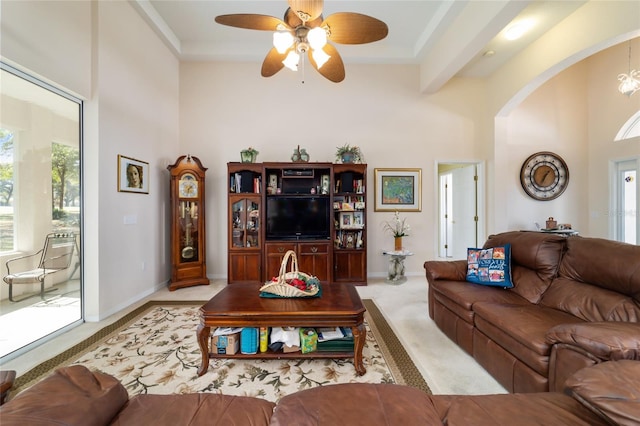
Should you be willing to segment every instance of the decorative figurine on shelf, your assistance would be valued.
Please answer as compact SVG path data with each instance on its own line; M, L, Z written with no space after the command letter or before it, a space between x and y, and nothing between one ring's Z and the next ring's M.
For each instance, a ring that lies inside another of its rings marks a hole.
M294 151L291 157L291 161L294 162L299 162L300 160L300 153L299 146L298 144L298 148L294 148Z
M302 148L301 150L300 145L298 145L294 150L293 154L291 158L292 162L309 162L310 157L306 150L307 149Z

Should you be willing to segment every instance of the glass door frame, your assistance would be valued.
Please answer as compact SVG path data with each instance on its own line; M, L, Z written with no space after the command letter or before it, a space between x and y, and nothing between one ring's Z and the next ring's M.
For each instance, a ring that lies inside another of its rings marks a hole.
M77 104L78 136L78 206L79 210L76 241L77 253L77 271L74 270L73 275L78 274L79 280L80 308L79 317L58 329L42 336L16 350L1 357L0 361L5 362L17 357L83 323L85 318L84 299L84 270L83 266L84 206L83 163L83 101L78 98L15 67L0 61L0 69L2 73L6 72L36 86L38 90L43 89ZM28 102L32 102L33 93L24 93L25 99L16 98ZM33 297L34 303L41 300L37 297ZM57 140L50 140L51 145ZM34 251L40 248L35 246ZM75 265L71 265L72 271Z

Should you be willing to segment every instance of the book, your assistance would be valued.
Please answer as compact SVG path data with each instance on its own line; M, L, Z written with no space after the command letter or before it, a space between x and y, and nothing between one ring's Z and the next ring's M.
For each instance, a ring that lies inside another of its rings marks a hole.
M326 327L322 328L317 328L316 331L318 335L318 342L322 342L330 340L340 339L344 337L344 333L342 331L340 327Z

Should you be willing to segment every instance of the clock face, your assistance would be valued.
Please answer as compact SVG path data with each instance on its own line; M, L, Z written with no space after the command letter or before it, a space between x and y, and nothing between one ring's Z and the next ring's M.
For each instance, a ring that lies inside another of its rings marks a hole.
M179 181L179 197L184 198L194 198L198 197L198 182L193 175L189 174L185 174Z
M551 200L560 196L566 189L569 179L569 172L566 164L562 158L555 154L550 152L539 152L530 156L522 165L520 177L522 186L524 190L528 195L537 200Z

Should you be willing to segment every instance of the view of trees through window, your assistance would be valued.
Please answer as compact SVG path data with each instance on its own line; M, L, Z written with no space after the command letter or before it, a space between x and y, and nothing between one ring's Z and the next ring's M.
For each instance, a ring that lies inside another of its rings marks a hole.
M77 148L67 146L60 144L52 143L52 174L53 214L53 230L59 230L79 227L80 190L79 177L80 163L79 152Z
M0 129L0 252L13 251L15 242L14 237L15 233L13 201L14 182L13 167L13 133L6 129Z
M80 162L79 149L53 142L51 151L52 217L52 231L66 231L79 229L80 215L80 185L79 178ZM14 191L15 187L14 172L14 136L12 132L6 129L0 129L0 252L6 252L15 250Z

